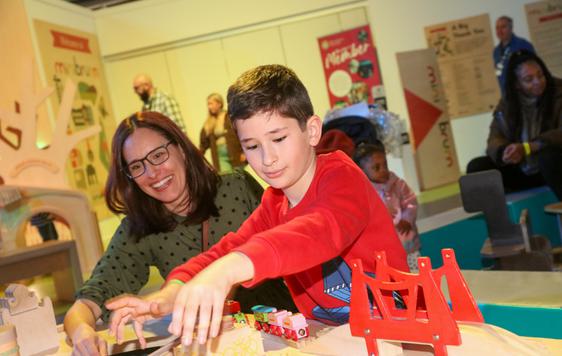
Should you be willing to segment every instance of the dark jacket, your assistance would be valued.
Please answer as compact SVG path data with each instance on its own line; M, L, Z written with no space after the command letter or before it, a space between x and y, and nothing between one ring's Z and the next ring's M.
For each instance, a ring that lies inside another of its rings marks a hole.
M226 143L228 154L232 167L238 167L244 164L241 160L242 149L236 133L235 132L231 124L229 117L227 116L224 121L224 128ZM200 133L200 151L204 154L209 147L211 150L212 161L213 165L217 171L221 171L216 144L217 138L213 133L207 135L204 126Z
M516 127L515 118L507 115L508 111L507 109L508 105L503 97L494 111L494 117L490 126L490 130L487 142L487 155L497 164L502 164L502 158L503 152L507 145L512 143L521 142L521 125ZM548 117L542 117L541 132L538 136L532 139L533 141L537 140L546 146L550 145L562 148L562 80L554 77L555 88L555 92L552 103L553 105L552 115ZM539 111L538 115L542 116L545 110L544 105L539 105Z

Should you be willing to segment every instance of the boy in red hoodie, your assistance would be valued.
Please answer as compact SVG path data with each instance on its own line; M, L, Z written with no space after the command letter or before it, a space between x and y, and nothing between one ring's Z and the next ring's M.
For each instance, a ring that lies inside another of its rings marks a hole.
M299 311L306 316L331 324L342 324L348 321L351 283L350 260L360 258L367 273L375 271L375 251L385 250L389 265L408 272L405 252L395 232L392 221L383 203L365 175L349 157L340 151L316 156L315 147L320 140L322 125L321 119L315 114L306 89L293 71L281 65L264 65L246 72L228 89L229 116L236 131L248 162L258 175L270 185L264 194L260 205L235 233L229 233L210 249L173 270L167 277L167 284L159 291L143 299L127 296L107 303L107 307L115 311L110 328L120 341L124 323L133 318L138 336L144 320L174 311L169 331L181 337L186 346L192 342L194 328L197 323L199 343L204 343L209 335L214 338L219 331L224 301L233 286L240 283L249 288L269 278L283 276Z

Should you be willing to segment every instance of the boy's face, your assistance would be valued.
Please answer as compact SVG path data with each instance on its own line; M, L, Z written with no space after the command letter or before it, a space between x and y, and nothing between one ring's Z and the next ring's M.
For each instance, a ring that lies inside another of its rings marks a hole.
M366 174L370 180L376 183L383 183L387 182L389 178L389 174L387 162L385 154L377 152L368 157L364 158L360 161L360 165L362 169Z
M245 120L239 120L235 121L237 133L248 162L255 172L270 185L283 191L293 206L300 201L306 192L314 176L315 164L315 155L314 146L318 143L321 133L321 121L319 117L314 115L309 118L304 131L299 125L296 119L283 117L275 112L261 112Z

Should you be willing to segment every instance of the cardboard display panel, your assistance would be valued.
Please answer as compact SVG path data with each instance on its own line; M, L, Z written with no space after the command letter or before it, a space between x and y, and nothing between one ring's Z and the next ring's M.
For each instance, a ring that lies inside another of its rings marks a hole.
M495 73L492 54L493 46L489 15L486 14L447 22L425 27L425 34L428 47L435 49L439 70L441 74L445 95L447 99L447 110L451 118L457 118L492 111L500 97L500 91Z
M103 192L110 162L110 141L115 129L115 122L112 115L112 110L100 56L98 43L95 35L42 21L35 20L34 24L47 84L55 88L55 95L50 99L54 112L58 112L63 96L63 92L66 84L69 79L78 87L71 109L71 118L66 131L70 135L98 125L101 129L97 135L87 138L71 150L66 165L66 169L70 186L87 194L100 219L109 216L109 212L105 207Z
M562 77L562 0L550 0L548 1L541 1L525 5L525 9L528 23L531 41L537 52L553 75L557 77Z
M438 68L436 56L432 48L398 53L397 58L403 88L409 114L410 126L410 134L418 178L421 191L457 181L460 173L450 122L446 109L446 102L443 92L443 87Z

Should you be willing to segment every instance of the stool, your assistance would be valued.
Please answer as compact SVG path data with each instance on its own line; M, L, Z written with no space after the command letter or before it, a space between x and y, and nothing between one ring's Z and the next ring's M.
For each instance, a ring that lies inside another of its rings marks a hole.
M558 224L561 243L562 241L562 202L559 202L551 204L545 206L544 210L546 213L557 214L558 216ZM562 246L558 246L553 248L552 252L554 257L554 262L557 264L562 264Z

